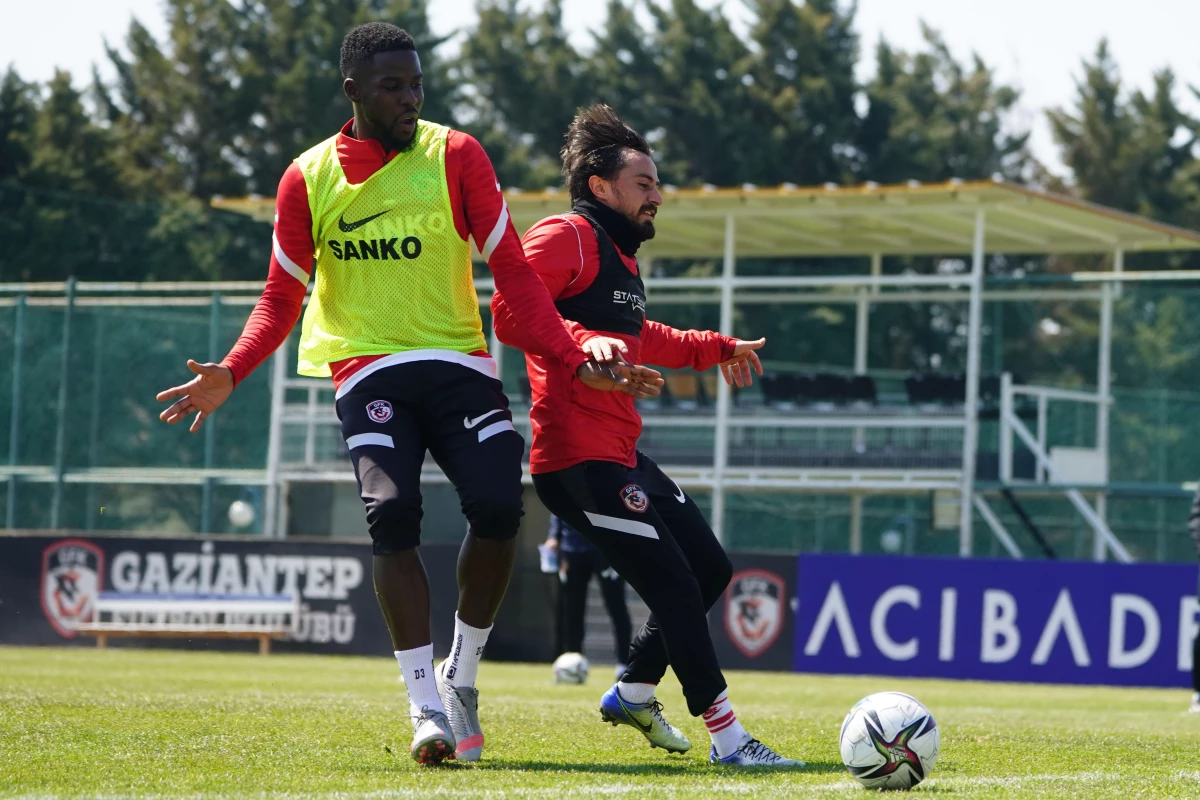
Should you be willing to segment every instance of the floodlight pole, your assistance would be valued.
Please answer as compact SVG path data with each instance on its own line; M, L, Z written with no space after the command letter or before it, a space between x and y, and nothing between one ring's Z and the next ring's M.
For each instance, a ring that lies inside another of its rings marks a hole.
M7 491L5 525L6 529L14 529L16 522L16 494L17 476L15 471L19 458L19 444L21 425L22 356L24 345L26 296L22 293L16 297L12 362L12 386L10 416L10 433L8 458L9 466L14 469L9 473Z
M263 512L261 534L268 538L282 538L286 531L277 530L281 497L279 477L282 441L282 418L286 397L286 354L289 342L285 342L273 355L271 378L271 404L266 472L266 489Z
M723 478L728 459L729 431L729 421L731 405L731 387L719 376L717 383L716 414L716 428L714 438L712 508L712 526L718 541L723 541L725 505ZM733 336L733 291L736 261L735 244L735 223L732 215L727 215L725 221L724 253L722 274L719 331L725 335Z
M76 289L76 279L72 276L66 280L66 303L64 309L62 337L62 349L60 365L60 378L58 390L56 437L55 442L54 469L55 479L52 497L50 526L53 530L59 528L61 523L64 488L66 437L66 419L69 394L71 324L74 310Z
M865 375L867 370L870 302L870 295L879 295L879 285L875 284L869 287L859 287L856 291L856 316L854 362L854 374ZM849 551L853 554L860 554L862 550L862 525L864 497L860 492L850 496L850 530ZM882 253L873 253L871 259L871 276L878 276L882 274ZM865 433L863 428L856 428L854 434L854 445L856 452L862 452L865 446Z
M210 300L209 361L214 363L219 361L221 306L221 293L213 292ZM213 533L213 511L212 506L215 481L211 476L206 476L202 489L200 533ZM204 466L206 470L212 470L215 459L215 426L210 419L204 431Z
M1103 456L1106 469L1105 482L1108 482L1109 428L1111 393L1111 367L1112 325L1114 298L1114 286L1110 283L1105 283L1101 287L1099 346L1097 381L1100 401L1097 405L1096 430L1096 448ZM1106 540L1097 532L1093 544L1093 560L1106 561L1108 550ZM1096 512L1098 517L1107 523L1107 495L1103 489L1096 493ZM1117 250L1114 261L1119 263L1123 260L1123 251Z
M981 207L976 213L969 298L968 323L967 366L965 380L964 423L962 462L962 477L960 507L960 557L971 557L973 547L972 529L973 515L973 496L978 438L978 392L980 364L985 223L985 211Z

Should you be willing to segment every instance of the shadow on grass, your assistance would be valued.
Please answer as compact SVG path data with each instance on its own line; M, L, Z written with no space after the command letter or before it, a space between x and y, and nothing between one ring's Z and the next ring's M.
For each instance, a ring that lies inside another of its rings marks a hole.
M841 763L829 762L807 762L806 767L764 767L744 768L711 766L707 763L695 760L673 759L658 764L601 762L585 763L524 760L489 759L476 764L453 764L452 768L498 771L535 771L668 776L690 774L703 770L709 770L722 776L777 774L781 773L810 774L844 773L847 769Z

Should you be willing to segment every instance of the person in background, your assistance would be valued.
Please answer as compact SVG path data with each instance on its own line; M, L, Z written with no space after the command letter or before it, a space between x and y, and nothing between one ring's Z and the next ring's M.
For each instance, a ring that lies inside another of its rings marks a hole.
M632 635L632 625L625 594L626 583L608 563L600 552L580 533L556 516L551 515L546 547L558 555L558 569L560 588L557 615L558 635L556 639L558 654L583 651L588 590L593 575L598 578L603 601L612 623L615 649L617 679L625 672Z
M1200 633L1199 631L1193 643L1192 683L1193 693L1189 709L1190 713L1200 714ZM1198 485L1189 516L1189 531L1194 543L1198 558L1200 558L1200 485ZM1198 597L1200 597L1200 581L1198 581Z

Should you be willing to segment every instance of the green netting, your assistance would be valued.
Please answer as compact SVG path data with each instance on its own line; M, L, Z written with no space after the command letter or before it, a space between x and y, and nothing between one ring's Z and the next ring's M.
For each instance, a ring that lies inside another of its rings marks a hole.
M155 392L189 378L184 361L218 359L234 343L251 306L246 298L176 297L107 297L82 294L72 308L64 360L64 297L31 294L20 311L13 295L0 296L0 463L42 469L42 476L19 480L11 515L17 527L45 527L53 520L54 484L44 476L55 465L61 424L63 468L265 468L270 407L269 368L251 374L200 436L159 422ZM1112 365L1114 403L1110 420L1110 480L1122 489L1107 501L1112 528L1140 560L1173 560L1192 557L1185 531L1187 497L1174 486L1200 477L1200 400L1192 374L1200 345L1200 290L1184 285L1125 285L1114 303ZM1029 383L1093 390L1097 379L1099 308L1097 300L985 302L982 360L984 372L1011 371ZM66 528L230 531L224 512L235 498L261 504L261 489L236 486L150 486L118 481L103 484L66 483L60 496L59 525ZM885 403L905 404L903 377L913 370L961 371L965 361L964 303L908 303L871 306L868 363ZM847 496L735 492L727 493L726 535L731 547L753 549L839 551L849 548L850 502ZM737 332L744 336L767 335L769 368L849 371L853 357L854 306L832 303L742 305L737 308ZM791 464L778 453L902 447L946 460L961 450L961 435L954 429L890 430L756 428L731 431L730 462L752 467L763 453L772 452L771 467ZM957 532L931 531L929 497L867 497L863 506L863 549L880 552L883 533L899 530L905 553L957 554ZM646 428L642 448L663 462L704 468L714 440L711 403L699 404L695 426ZM1092 553L1092 535L1086 524L1062 497L1042 497L1020 497L1060 556L1087 558ZM1046 429L1048 446L1096 446L1096 408L1076 402L1050 401ZM680 327L717 325L716 304L664 305L657 318ZM507 391L521 409L523 357L504 347L502 374ZM1040 548L1009 507L993 500L993 507L1026 552L1035 556ZM319 458L343 459L336 427L321 427L316 444ZM995 458L999 433L995 419L984 419L980 431L980 453ZM981 555L1001 552L981 519L976 520L975 550ZM761 402L757 388L735 393L735 410L746 411ZM290 431L283 441L284 459L300 459L304 445ZM10 515L7 486L0 486L0 523ZM15 450L11 434L14 410L17 417ZM12 380L19 359L22 380ZM327 407L331 392L318 398Z

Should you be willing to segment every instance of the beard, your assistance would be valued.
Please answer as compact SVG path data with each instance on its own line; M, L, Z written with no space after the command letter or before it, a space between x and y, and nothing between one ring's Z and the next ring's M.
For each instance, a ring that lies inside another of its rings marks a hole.
M627 216L633 226L638 232L642 241L647 241L653 239L656 233L655 222L653 218L648 221L642 222L638 219L642 213L653 210L653 206L646 206L638 209L634 214Z

